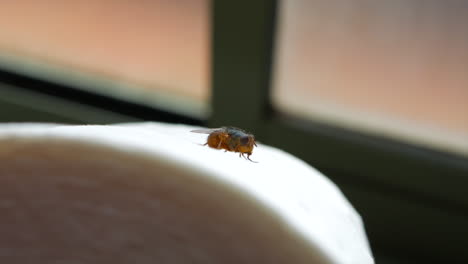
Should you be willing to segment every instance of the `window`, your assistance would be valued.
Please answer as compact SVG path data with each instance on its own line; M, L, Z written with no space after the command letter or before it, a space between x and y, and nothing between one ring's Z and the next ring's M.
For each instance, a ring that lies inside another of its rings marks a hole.
M208 114L209 86L209 43L210 39L209 26L209 0L147 1L105 0L71 1L33 1L19 0L4 2L0 11L0 67L45 79L76 86L109 96L125 99L200 118L204 117Z
M281 111L308 119L337 125L358 131L364 131L396 138L417 144L468 155L468 73L468 32L466 28L468 21L468 2L424 1L316 1L282 1L279 10L278 38L272 98L275 105Z

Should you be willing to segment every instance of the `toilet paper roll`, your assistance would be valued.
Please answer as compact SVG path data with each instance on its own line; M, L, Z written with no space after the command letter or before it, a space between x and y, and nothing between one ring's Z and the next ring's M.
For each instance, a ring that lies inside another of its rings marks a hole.
M201 146L206 142L206 135L189 132L197 127L157 123L133 123L133 124L73 126L52 124L0 124L0 263L277 263L374 263L372 255L360 216L336 186L327 178L309 165L284 151L259 143L251 157L256 163L240 158L238 154Z

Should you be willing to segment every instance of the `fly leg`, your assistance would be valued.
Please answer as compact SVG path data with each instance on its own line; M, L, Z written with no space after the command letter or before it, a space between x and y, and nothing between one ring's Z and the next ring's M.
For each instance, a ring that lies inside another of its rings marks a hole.
M254 161L250 159L250 154L247 154L247 159L252 162L257 163L259 162L255 161Z

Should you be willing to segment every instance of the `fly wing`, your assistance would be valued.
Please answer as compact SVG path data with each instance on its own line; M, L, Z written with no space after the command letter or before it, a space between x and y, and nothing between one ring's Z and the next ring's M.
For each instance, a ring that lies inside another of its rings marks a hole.
M214 128L210 129L202 129L192 130L189 132L198 133L207 134L211 134L213 132L220 131L224 128Z

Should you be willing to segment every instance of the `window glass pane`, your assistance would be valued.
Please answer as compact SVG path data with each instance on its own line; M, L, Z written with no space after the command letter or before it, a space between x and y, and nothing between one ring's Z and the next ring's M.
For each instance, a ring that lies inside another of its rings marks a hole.
M2 2L0 10L0 66L35 75L41 78L52 79L94 89L98 92L160 107L201 117L206 114L209 95L209 0L162 0L140 1L118 0L92 0L70 1L53 0L43 1L16 0Z
M415 0L377 1L368 0L336 1L317 0L291 1L282 1L279 10L278 39L275 64L273 102L280 111L315 120L330 122L353 129L369 131L468 155L468 1L419 1Z

